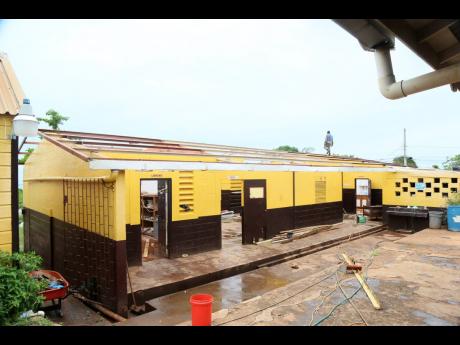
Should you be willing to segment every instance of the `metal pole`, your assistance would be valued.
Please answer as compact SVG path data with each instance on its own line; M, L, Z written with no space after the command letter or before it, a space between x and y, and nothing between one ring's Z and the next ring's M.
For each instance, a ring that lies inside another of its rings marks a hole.
M404 127L404 166L407 167L407 162L406 147L406 130Z

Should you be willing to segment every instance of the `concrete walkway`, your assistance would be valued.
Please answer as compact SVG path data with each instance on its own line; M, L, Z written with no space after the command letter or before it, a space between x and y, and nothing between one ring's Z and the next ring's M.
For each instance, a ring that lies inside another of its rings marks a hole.
M451 231L426 229L418 233L401 238L401 235L386 231L291 261L270 268L270 275L290 273L303 276L303 278L264 293L227 308L217 309L213 316L213 325L308 325L320 322L320 325L361 325L365 323L350 303L345 303L334 309L345 298L336 284L339 280L347 296L350 296L361 287L355 277L339 269L340 255L343 251L367 268L368 282L381 303L382 309L376 311L361 288L352 300L368 325L460 325L460 234ZM185 321L180 325L190 325L190 321ZM293 269L293 263L297 268Z
M271 260L279 259L285 256L298 254L303 251L323 245L332 241L352 239L382 225L380 222L369 222L365 224L355 224L353 220L347 220L335 226L336 229L323 232L284 244L275 244L267 243L259 245L241 245L241 238L233 238L224 242L222 249L189 256L184 258L170 259L163 258L147 262L138 267L130 267L129 271L132 282L133 289L136 293L140 291L147 300L231 276L249 271ZM128 284L128 293L132 292Z

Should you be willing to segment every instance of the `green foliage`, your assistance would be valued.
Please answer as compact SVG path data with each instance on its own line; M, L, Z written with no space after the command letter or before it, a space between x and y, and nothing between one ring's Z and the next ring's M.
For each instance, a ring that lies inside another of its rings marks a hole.
M447 159L443 164L444 169L449 170L453 170L454 167L460 167L460 154L458 154L451 157L450 158L448 157Z
M49 109L46 114L46 118L37 118L38 120L46 123L54 130L59 130L61 125L70 118L62 115L58 112L53 109Z
M274 149L280 151L285 151L291 153L295 153L299 152L298 148L293 146L286 145L282 145L277 148Z
M31 152L32 154L34 150L33 148L29 148L25 151L28 152L22 156L18 161L19 164L25 164L25 163L31 154Z
M460 205L460 193L453 193L447 200L447 205L452 206L456 206Z
M439 166L436 164L435 164L431 166L433 167L431 168L438 169L439 169Z
M21 318L17 320L14 324L14 326L55 326L59 325L55 323L44 317L40 316L32 316L34 317L25 318Z
M16 253L10 254L6 252L0 251L0 325L11 325L16 323L21 313L30 310L34 310L38 308L43 301L43 297L38 293L45 289L48 284L44 281L39 281L33 278L29 274L30 272L39 269L42 259L41 257L32 252L28 253Z
M399 165L400 166L404 166L404 156L398 156L393 159L393 164ZM407 157L407 166L410 167L417 168L417 164L416 163L412 157Z
M18 188L18 205L19 209L22 209L23 207L23 190L20 188Z

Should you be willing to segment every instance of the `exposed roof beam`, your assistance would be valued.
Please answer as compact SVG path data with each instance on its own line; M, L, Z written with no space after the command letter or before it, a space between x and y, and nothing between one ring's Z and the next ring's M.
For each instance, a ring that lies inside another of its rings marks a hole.
M458 21L458 19L437 19L420 29L418 33L417 34L417 39L419 43L422 43L428 40L435 35L444 29L447 28L452 25Z
M43 138L59 147L68 152L81 159L85 161L89 161L90 157L72 148L49 136L40 131L39 133Z
M440 59L440 64L443 64L451 60L452 59L457 57L460 56L460 43L456 43L455 45L444 50L439 53Z

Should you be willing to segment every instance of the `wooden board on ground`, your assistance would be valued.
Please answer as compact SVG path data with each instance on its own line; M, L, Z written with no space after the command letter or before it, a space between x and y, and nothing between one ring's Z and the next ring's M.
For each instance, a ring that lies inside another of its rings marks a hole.
M354 274L365 291L375 309L381 309L381 306L379 301L370 288L364 280L360 273L356 272L354 272ZM345 254L343 253L342 255L344 259L348 265L352 265L354 264L352 260Z
M287 243L292 241L298 239L310 236L316 234L320 232L332 230L339 228L332 225L324 225L320 226L298 229L291 231L285 231L276 236L272 238L272 243ZM288 232L292 232L292 237L288 237Z
M144 245L144 249L143 256L144 258L148 257L149 252L149 248L150 240L148 239L147 238Z

